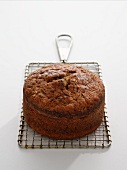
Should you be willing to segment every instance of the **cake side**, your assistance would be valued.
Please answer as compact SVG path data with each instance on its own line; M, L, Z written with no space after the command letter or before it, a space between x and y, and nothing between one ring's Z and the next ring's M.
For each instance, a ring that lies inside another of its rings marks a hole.
M31 106L29 104L24 98L23 100L24 106L23 108L25 119L28 125L34 130L40 134L51 138L60 139L71 139L80 138L90 133L91 133L99 127L102 121L102 119L104 116L104 99L102 102L99 107L95 109L92 113L86 116L77 118L73 117L75 118L55 117L53 117L49 116L42 112L37 110Z

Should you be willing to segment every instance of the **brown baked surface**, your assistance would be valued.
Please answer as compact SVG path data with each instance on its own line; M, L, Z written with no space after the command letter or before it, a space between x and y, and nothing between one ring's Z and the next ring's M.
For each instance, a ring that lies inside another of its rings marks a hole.
M52 64L43 67L30 74L25 81L23 91L23 108L25 119L28 124L32 129L45 136L58 139L70 139L82 137L94 131L100 124L102 120L104 113L105 89L103 84L98 75L82 67L71 64Z

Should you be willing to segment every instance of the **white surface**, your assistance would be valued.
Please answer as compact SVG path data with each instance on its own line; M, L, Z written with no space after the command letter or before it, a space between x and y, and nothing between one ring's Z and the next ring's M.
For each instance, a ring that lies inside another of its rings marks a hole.
M126 133L127 125L126 121L127 117L126 111L127 81L127 23L127 3L124 1L105 2L107 1L99 2L88 1L82 2L52 2L33 1L29 2L14 1L10 2L6 1L7 2L0 2L0 71L1 75L0 86L0 169L8 170L12 170L16 169L21 170L23 169L28 170L42 169L47 170L82 170L86 169L90 170L95 169L100 170L113 169L117 170L122 169L126 169L127 165L127 137ZM102 65L103 78L106 88L106 100L108 111L113 144L109 149L93 149L71 150L42 150L22 149L18 147L17 140L20 112L22 97L22 90L24 75L24 69L26 64L33 61L41 62L50 61L59 61L55 44L55 37L61 33L68 33L72 35L74 39L74 44L70 56L69 61L97 61Z

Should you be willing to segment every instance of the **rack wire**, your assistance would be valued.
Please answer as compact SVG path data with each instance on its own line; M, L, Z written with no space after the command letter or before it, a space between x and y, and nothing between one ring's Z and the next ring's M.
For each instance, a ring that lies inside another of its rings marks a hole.
M92 133L82 138L75 139L71 140L57 140L46 137L43 136L32 130L27 124L24 117L23 110L21 112L20 122L18 138L18 143L21 148L65 148L100 148L109 147L111 144L111 136L110 134L109 123L106 108L106 106L104 112L104 117L100 126ZM70 64L74 64L82 66L90 70L99 75L102 80L102 74L101 69L99 64L95 62L85 62L79 63L75 62ZM52 64L50 63L31 63L27 65L25 69L25 80L29 74L39 68L47 64Z

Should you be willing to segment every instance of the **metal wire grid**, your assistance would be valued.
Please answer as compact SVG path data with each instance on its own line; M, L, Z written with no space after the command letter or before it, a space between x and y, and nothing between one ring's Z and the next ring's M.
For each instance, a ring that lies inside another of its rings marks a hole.
M29 127L25 121L23 113L23 111L21 111L20 125L18 137L18 143L21 148L100 148L109 147L111 144L111 137L110 133L109 126L108 118L106 109L105 107L105 112L104 117L101 124L97 129L97 130L90 134L82 138L75 139L73 140L56 140L46 137L43 136L34 131ZM100 67L98 63L94 62L84 62L82 63L70 63L73 64L81 65L84 67L90 70L99 75L102 80L102 75ZM26 66L25 73L25 80L29 74L37 69L47 64L52 64L50 63L30 63L30 64Z

